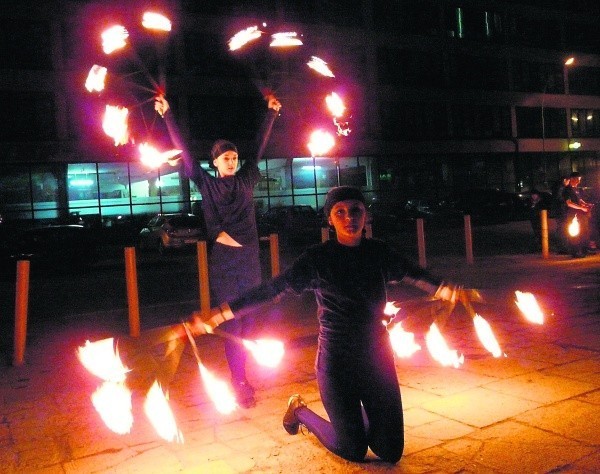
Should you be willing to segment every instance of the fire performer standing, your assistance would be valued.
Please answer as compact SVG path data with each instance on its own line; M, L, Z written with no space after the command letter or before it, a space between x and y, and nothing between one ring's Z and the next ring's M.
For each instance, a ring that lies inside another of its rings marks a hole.
M314 291L318 306L319 329L316 371L321 398L330 421L324 419L308 408L303 399L298 394L291 396L283 421L284 428L291 435L297 434L301 423L306 426L328 450L345 459L356 462L364 461L368 447L382 460L392 463L399 461L404 450L403 415L401 396L390 338L382 322L386 300L386 283L393 281L402 281L447 301L456 302L460 291L457 287L443 283L418 266L410 262L383 241L362 237L366 219L365 198L360 190L346 185L328 191L324 209L329 223L335 230L336 238L309 248L281 275L245 293L240 297L211 310L210 319L195 318L192 323L195 334L201 334L228 320L242 318L256 310L260 304L270 301L289 289L298 294L305 290Z
M261 280L258 234L253 199L253 190L261 177L257 164L263 155L281 105L275 96L269 95L265 98L268 103L268 111L257 137L257 154L245 161L238 171L238 152L236 146L228 140L219 139L213 144L211 152L212 165L217 171L217 178L201 168L199 161L195 160L183 144L168 103L163 95L158 95L155 102L155 110L165 119L171 139L177 148L183 150L182 156L186 175L196 184L202 196L202 210L206 224L209 244L209 282L212 302L217 304L237 298L243 291L259 284ZM232 378L232 384L238 404L246 409L255 405L255 390L246 378L246 362L247 352L240 343L227 339L225 343L225 351ZM231 321L223 326L224 330L240 338L245 336L251 321Z
M567 208L567 222L571 222L575 216L578 216L581 228L578 236L574 238L567 235L567 241L571 241L571 253L573 257L578 258L584 257L588 252L592 252L596 250L595 233L590 227L591 216L593 207L593 204L587 203L580 195L579 185L582 179L580 172L571 172L569 185L564 188L563 195Z

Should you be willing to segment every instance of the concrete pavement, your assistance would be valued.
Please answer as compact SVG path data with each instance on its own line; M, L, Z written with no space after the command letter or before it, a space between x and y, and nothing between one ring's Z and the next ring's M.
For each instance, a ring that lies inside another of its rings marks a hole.
M0 473L212 473L369 472L470 473L598 472L600 465L600 255L579 260L553 255L547 261L534 254L476 258L472 266L459 257L431 258L427 264L432 272L483 290L487 302L475 309L491 323L505 356L495 360L477 341L469 318L458 312L443 331L450 345L465 354L465 364L459 369L440 367L423 349L410 359L397 361L405 414L405 454L395 467L370 457L366 463L348 463L325 450L310 433L288 436L281 424L288 396L300 392L312 409L323 414L313 369L316 340L316 318L311 295L285 298L281 305L266 308L264 334L270 333L286 341L286 356L280 368L266 370L249 361L250 380L258 388L256 408L220 415L206 396L190 346L186 346L176 375L169 389L170 401L185 442L171 444L158 438L142 411L143 393L133 392L134 425L130 434L118 435L108 431L91 404L90 396L100 383L81 366L74 353L83 342L126 333L126 310L79 315L60 328L47 324L30 329L25 366L13 367L5 363L0 368ZM514 305L513 290L535 291L547 317L543 327L525 322ZM228 375L221 340L213 335L198 338L201 358L209 368L226 381ZM177 321L189 313L189 306L142 307L143 329ZM401 300L415 295L400 287L391 289L390 299ZM112 332L95 329L94 321L114 322Z

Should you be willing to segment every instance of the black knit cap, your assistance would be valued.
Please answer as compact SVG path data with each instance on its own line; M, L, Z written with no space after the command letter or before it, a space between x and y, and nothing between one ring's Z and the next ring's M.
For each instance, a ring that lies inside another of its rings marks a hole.
M340 186L331 189L327 194L325 203L323 208L325 217L329 217L331 210L336 203L345 200L357 200L365 204L365 198L362 192L357 188L350 186Z
M217 158L224 153L228 151L232 151L238 153L237 147L231 142L223 139L218 139L220 140L215 141L212 147L211 152L211 159L213 160Z

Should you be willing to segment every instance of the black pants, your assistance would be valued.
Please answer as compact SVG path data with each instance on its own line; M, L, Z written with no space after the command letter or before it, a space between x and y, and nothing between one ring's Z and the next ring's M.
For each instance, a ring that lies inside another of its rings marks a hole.
M231 247L216 242L211 249L209 257L209 283L211 294L211 306L215 306L238 297L246 290L261 283L261 271L258 246ZM226 339L224 343L226 355L233 382L245 381L246 377L245 367L247 355L246 349L239 343ZM219 328L238 337L247 337L253 323L251 315L239 320L234 319L223 323Z
M330 421L324 419L306 407L299 408L296 412L298 418L320 441L328 450L349 461L359 462L364 460L368 447L383 461L394 463L398 462L402 455L404 447L404 431L401 395L394 364L393 355L389 341L385 341L380 348L372 351L361 362L357 359L347 360L345 367L332 367L325 364L317 369L317 380L322 401Z

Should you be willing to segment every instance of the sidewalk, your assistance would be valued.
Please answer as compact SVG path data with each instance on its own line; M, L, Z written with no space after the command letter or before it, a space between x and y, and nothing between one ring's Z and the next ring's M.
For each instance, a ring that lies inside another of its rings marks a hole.
M127 320L124 310L80 315L65 327L46 327L30 337L24 367L0 367L0 473L188 473L397 472L471 472L476 473L597 472L600 467L600 274L600 255L574 260L555 255L545 261L538 255L508 255L475 259L474 265L467 265L461 257L432 257L427 264L432 272L483 290L488 303L475 308L490 322L506 356L494 360L475 339L471 322L459 315L443 330L448 342L466 356L462 368L445 368L430 359L425 349L408 360L398 360L397 369L402 390L405 418L405 455L395 467L380 463L371 456L366 464L348 463L325 450L312 434L289 436L280 425L289 395L300 392L311 407L323 415L313 370L316 341L316 317L311 296L286 297L280 306L268 308L264 315L275 335L286 341L286 355L280 368L266 370L249 361L249 377L257 389L258 406L248 410L239 409L231 415L219 415L205 394L192 351L187 345L170 391L170 402L184 438L183 444L173 444L160 440L142 413L143 394L133 393L134 424L131 433L121 436L108 431L92 406L90 396L100 383L78 362L74 351L88 339L92 341L125 333L122 322ZM548 319L542 327L524 322L513 302L513 290L535 291ZM221 340L214 336L197 338L202 361L216 374L227 381L227 371ZM144 308L144 313L156 326L177 321L189 313L188 307L164 308ZM108 334L89 330L98 317L124 330ZM403 288L392 288L390 297L400 299L412 296Z

